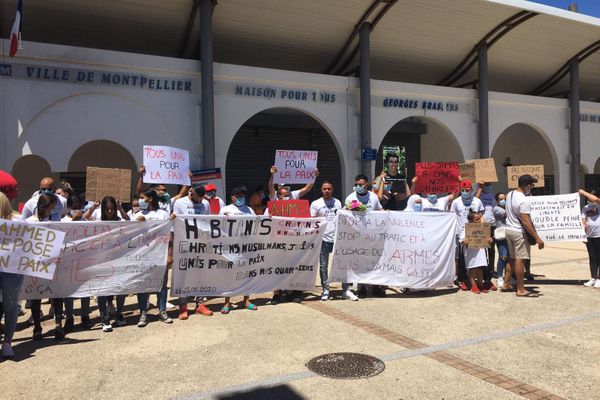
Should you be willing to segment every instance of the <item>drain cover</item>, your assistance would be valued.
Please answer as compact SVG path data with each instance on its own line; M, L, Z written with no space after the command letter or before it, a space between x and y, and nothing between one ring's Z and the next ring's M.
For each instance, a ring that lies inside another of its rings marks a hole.
M337 379L353 379L368 378L380 374L385 368L385 364L380 360L374 357L365 354L355 353L329 353L311 359L306 365L308 369L322 376Z

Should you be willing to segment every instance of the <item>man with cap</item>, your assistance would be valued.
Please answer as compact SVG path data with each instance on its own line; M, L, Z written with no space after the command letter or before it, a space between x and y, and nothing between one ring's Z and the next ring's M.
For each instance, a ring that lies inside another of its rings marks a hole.
M508 193L506 201L506 238L508 245L509 261L506 265L504 273L504 283L500 291L512 291L510 284L510 279L514 268L516 283L516 295L519 297L537 297L536 293L527 291L524 286L525 260L530 260L530 244L527 237L527 233L534 239L539 249L544 249L544 243L536 231L532 223L530 215L531 211L531 206L527 198L537 181L537 179L528 174L519 177L518 182L518 188Z
M205 188L201 185L193 185L188 192L188 196L177 199L173 204L173 213L171 217L173 218L177 215L210 215L210 207L208 201L204 198L205 194ZM185 297L179 297L179 320L188 320L187 298ZM198 298L196 302L196 313L208 316L211 316L213 313L204 303L201 298Z
M456 255L458 281L459 281L461 290L468 290L469 281L467 277L467 273L464 260L464 255L460 244L458 238L464 230L465 226L468 221L468 217L470 210L482 213L484 212L484 207L480 199L474 196L472 184L470 180L462 180L459 185L461 196L452 201L450 211L456 213L458 224L457 228Z
M40 182L40 187L39 191L34 193L34 194L24 205L21 218L25 220L31 216L36 215L37 209L38 197L42 194L50 194L56 196L58 200L55 207L52 211L50 218L51 221L60 221L67 209L67 199L62 196L55 195L56 187L53 177L44 177Z
M231 191L231 202L232 203L220 209L219 215L235 216L238 215L255 215L254 211L246 204L246 200L247 188L244 186L233 187ZM258 309L256 305L249 300L249 295L244 295L244 306L246 309L254 311ZM231 310L230 296L225 298L225 303L221 310L221 314L228 314Z
M204 186L206 192L205 195L205 199L210 203L212 199L214 199L219 202L218 203L219 205L218 209L221 210L224 206L225 208L225 202L220 198L216 195L217 188L216 185L212 184L208 184Z

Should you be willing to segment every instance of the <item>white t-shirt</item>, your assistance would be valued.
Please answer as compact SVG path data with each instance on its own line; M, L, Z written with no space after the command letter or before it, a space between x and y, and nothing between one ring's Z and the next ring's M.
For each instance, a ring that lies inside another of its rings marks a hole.
M243 207L238 207L233 204L230 204L220 209L219 215L255 215L255 213L251 208L246 205L242 206Z
M448 195L443 197L439 197L435 203L431 203L425 196L422 201L423 207L423 211L445 212L447 209L449 199Z
M484 208L482 202L477 197L472 197L470 205L465 205L461 196L452 201L450 212L455 212L458 218L458 222L457 231L459 235L464 231L465 225L468 221L469 208L474 210L472 211L480 212L484 212Z
M293 190L295 191L290 191L290 196L286 198L282 199L283 200L293 200L300 199L300 190ZM278 200L277 193L276 191L274 196L270 196L270 200Z
M600 205L592 204L588 204L583 208L582 213L582 218L586 218L587 226L586 233L588 238L600 238Z
M507 216L506 223L506 229L519 232L524 232L520 219L520 214L531 214L531 206L527 197L523 192L514 190L507 194L506 205L506 212Z
M67 199L62 196L55 194L59 201L57 202L55 207L52 211L50 221L60 221L61 219L66 213L68 209L67 206ZM21 219L25 220L32 215L36 215L37 211L37 205L39 194L37 191L25 204L22 212Z
M326 224L322 240L325 242L332 243L334 242L336 226L336 213L343 207L339 199L333 198L326 202L322 197L311 203L310 208L311 217L325 217L327 224Z
M97 209L93 211L91 216L90 219L92 221L100 221L101 219L101 210L102 209L98 208ZM117 214L118 220L123 220L122 216L119 210L117 210ZM130 219L134 219L131 215L130 218Z
M466 268L469 269L487 266L488 264L485 249L472 248L464 247L463 245L463 249L464 255Z
M161 198L160 197L158 202L160 210L163 210L169 214L171 213L172 208L174 200L172 199L171 199L167 202L166 202Z
M490 223L490 224L495 226L496 224L493 208L497 205L494 194L490 192L486 193L482 192L479 198L484 206L485 211L484 212L484 222Z
M363 195L358 195L355 191L346 197L345 202L346 206L354 200L356 200L360 202L367 207L367 210L381 210L382 206L379 200L377 195L370 191L369 191Z
M199 203L195 203L188 197L190 196L186 196L176 200L173 204L173 214L194 215L210 215L210 205L208 201L204 199Z
M160 209L152 211L144 210L140 211L134 215L134 220L137 220L140 216L144 217L146 221L159 221L168 220L169 216L169 214L165 211L161 209Z

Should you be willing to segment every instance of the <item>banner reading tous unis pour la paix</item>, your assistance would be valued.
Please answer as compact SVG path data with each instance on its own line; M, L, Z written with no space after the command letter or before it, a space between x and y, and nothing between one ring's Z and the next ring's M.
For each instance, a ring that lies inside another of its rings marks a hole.
M319 267L319 255L325 220L321 218L297 218L253 216L192 216L175 218L173 278L170 295L178 297L191 296L247 295L255 293L264 293L277 289L312 290L315 286L316 277Z
M455 272L455 235L457 227L456 215L452 213L390 212L355 212L344 210L337 213L338 222L331 266L330 281L342 282L389 285L417 289L426 289L452 285Z

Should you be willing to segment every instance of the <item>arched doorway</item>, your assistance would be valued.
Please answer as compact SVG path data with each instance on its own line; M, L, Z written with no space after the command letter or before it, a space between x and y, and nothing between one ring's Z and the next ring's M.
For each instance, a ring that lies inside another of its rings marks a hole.
M79 147L72 155L68 164L68 172L60 172L60 179L69 182L77 193L85 193L85 181L86 167L118 168L125 169L130 169L132 172L132 193L138 180L137 166L134 158L128 150L120 144L106 140L95 140L87 143Z
M596 190L600 189L600 158L598 158L595 163L594 168L592 173L586 173L583 181L584 187L586 191Z
M226 163L226 198L233 187L241 185L246 186L251 193L260 185L267 186L270 175L269 171L274 162L275 151L279 149L294 150L311 150L318 151L318 166L320 174L311 193L304 198L311 201L321 196L319 188L322 180L331 180L335 189L334 196L343 200L346 194L342 192L343 173L338 149L331 135L325 127L314 118L303 112L287 108L273 108L258 113L245 122L236 134L229 148Z
M13 177L16 179L19 186L18 201L21 202L26 202L35 191L39 190L39 184L41 179L45 177L52 176L57 180L59 176L53 176L51 168L48 162L43 158L37 155L25 155L16 160L13 165L12 172Z
M530 125L523 123L517 123L510 126L503 131L494 145L492 152L492 156L495 160L497 174L499 181L494 188L495 192L507 190L507 174L506 167L512 165L544 165L545 187L538 187L533 190L535 195L555 194L555 187L557 187L555 180L555 164L556 156L554 150L545 139L541 131Z

